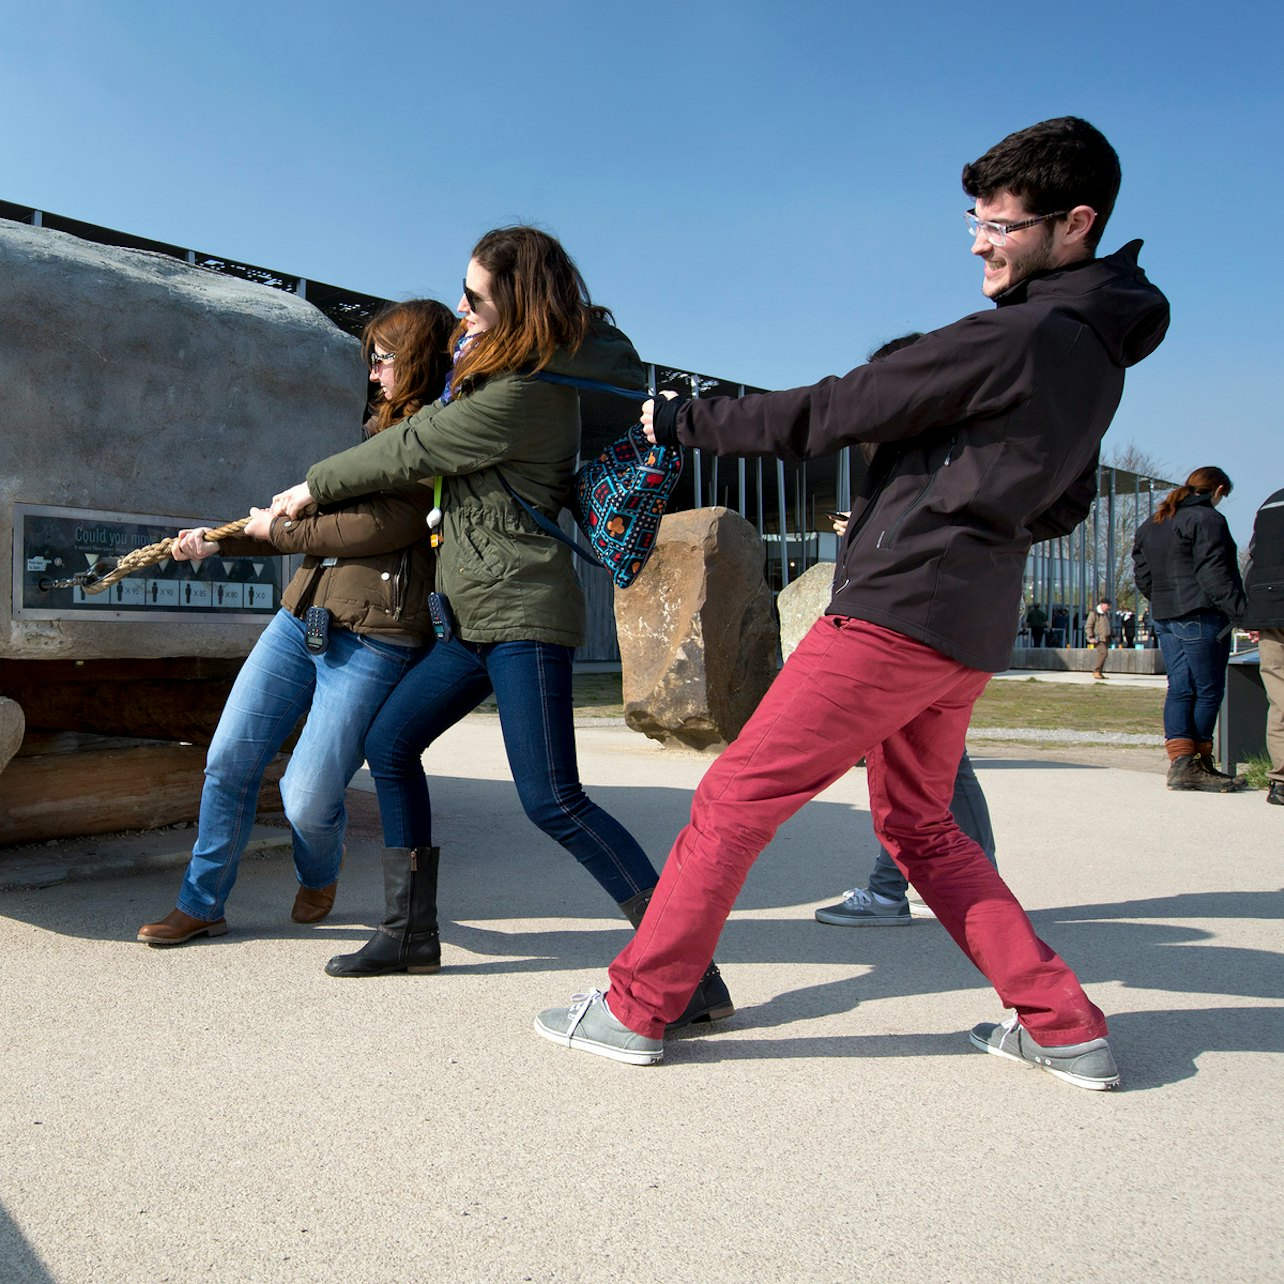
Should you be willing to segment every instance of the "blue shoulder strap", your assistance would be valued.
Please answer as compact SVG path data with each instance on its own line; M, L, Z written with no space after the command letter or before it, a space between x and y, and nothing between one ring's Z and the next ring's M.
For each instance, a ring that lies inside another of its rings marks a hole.
M592 553L581 546L568 536L560 527L518 494L511 486L500 470L496 469L496 474L508 493L532 519L541 530L564 543L573 551L592 564L600 567L604 564Z
M547 382L620 396L639 401L651 399L655 394L645 390L626 389L599 381L558 374L542 370L535 373L533 377Z
M545 515L536 509L513 489L500 470L495 470L507 492L532 519L541 530L564 543L585 560L601 568L604 564L592 553L567 536L565 532ZM626 389L599 381L558 374L542 370L534 373L532 377L551 383L620 396L639 401L650 399L654 395L647 390Z

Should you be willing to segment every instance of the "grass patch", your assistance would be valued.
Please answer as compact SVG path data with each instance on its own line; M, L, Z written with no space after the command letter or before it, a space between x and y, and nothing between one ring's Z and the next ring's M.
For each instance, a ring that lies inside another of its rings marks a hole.
M1245 780L1249 788L1265 790L1270 783L1269 774L1272 768L1272 760L1265 754L1260 754L1246 761L1238 764L1238 772Z
M1162 734L1163 689L1112 686L1107 682L1088 685L1039 681L1038 679L991 681L975 706L971 724L974 728L1023 728L1141 734Z
M976 705L971 725L982 728L1090 731L1162 735L1163 689L1110 686L1108 682L1091 685L1045 682L1033 679L992 681ZM622 677L619 672L576 672L573 681L573 702L577 716L623 719ZM480 711L494 713L496 708L493 698L482 704Z
M573 701L576 714L601 718L616 717L623 719L624 714L622 694L622 674L618 672L592 672L576 674L573 680Z
M574 713L578 716L601 718L617 718L623 721L622 676L620 672L576 672L573 678L573 701ZM480 713L497 714L497 704L495 698L491 695L477 708Z

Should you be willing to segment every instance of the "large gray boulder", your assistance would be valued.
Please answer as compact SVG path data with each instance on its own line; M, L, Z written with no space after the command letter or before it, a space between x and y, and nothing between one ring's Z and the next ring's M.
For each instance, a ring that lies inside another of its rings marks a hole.
M822 562L813 565L777 594L777 608L780 620L780 638L782 657L786 660L828 605L832 596L834 563Z
M723 506L670 514L662 520L656 547L644 571L629 589L615 591L615 612L622 666L626 725L664 743L717 750L735 738L774 678L777 667L777 634L770 591L764 579L764 547L752 525Z
M26 659L245 655L266 621L174 616L144 619L123 609L113 614L106 598L75 611L61 598L52 619L36 616L31 585L19 584L17 613L13 589L15 505L60 508L71 513L87 547L134 519L147 519L167 534L183 525L234 520L301 478L311 462L357 442L366 386L358 344L307 302L280 290L207 271L162 254L100 246L57 231L0 220L0 658Z

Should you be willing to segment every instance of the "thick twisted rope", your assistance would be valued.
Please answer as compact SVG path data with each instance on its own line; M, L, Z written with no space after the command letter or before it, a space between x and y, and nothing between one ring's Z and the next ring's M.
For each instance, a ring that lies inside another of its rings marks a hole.
M85 594L90 595L99 593L126 576L137 570L160 562L171 556L175 536L135 550L125 555L114 568L92 582L85 582L82 587ZM205 537L207 541L214 542L242 531L251 519L249 516L208 531Z

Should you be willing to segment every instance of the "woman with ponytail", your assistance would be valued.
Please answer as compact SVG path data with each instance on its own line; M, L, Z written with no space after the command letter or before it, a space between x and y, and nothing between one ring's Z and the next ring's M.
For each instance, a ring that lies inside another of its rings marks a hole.
M1167 496L1151 518L1138 529L1133 551L1136 586L1150 601L1154 626L1167 670L1167 694L1164 706L1164 735L1169 762L1168 789L1229 792L1242 782L1217 770L1212 755L1213 731L1224 694L1233 624L1242 618L1246 603L1234 540L1217 507L1232 490L1231 479L1222 469L1208 465L1192 472L1185 483Z

